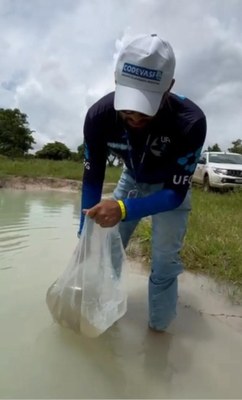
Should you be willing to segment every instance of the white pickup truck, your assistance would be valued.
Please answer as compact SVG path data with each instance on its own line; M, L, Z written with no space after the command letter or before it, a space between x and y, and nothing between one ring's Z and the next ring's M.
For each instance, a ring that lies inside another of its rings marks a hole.
M210 152L206 151L202 153L193 176L192 181L193 183L202 185L205 192L213 188L224 190L232 188L238 187L242 188L242 156L241 154L226 152Z

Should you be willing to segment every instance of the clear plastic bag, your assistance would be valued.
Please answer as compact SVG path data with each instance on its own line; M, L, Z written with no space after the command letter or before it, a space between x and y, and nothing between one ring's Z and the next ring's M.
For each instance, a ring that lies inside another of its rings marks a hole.
M73 330L78 333L82 333L90 337L94 337L98 336L106 330L116 321L122 317L127 311L127 297L125 277L126 273L126 259L120 235L118 230L118 226L111 228L102 228L91 220L90 218L86 217L82 233L76 248L66 269L62 275L50 287L47 292L46 301L54 320L60 324Z

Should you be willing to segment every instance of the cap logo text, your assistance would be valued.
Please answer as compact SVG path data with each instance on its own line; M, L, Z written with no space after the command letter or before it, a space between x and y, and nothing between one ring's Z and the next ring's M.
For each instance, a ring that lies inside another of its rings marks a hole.
M162 75L162 71L151 69L128 63L124 63L123 67L122 72L123 75L127 76L141 80L146 80L156 82L160 82Z

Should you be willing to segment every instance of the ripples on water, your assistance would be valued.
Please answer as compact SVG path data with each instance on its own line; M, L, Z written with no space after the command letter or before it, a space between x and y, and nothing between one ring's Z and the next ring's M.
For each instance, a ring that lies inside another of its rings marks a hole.
M49 192L47 193L38 192L16 191L0 190L0 269L3 270L13 267L13 259L16 254L31 246L31 241L38 236L44 240L45 236L50 240L57 240L60 236L62 230L67 224L72 225L78 225L79 213L79 199L78 194Z

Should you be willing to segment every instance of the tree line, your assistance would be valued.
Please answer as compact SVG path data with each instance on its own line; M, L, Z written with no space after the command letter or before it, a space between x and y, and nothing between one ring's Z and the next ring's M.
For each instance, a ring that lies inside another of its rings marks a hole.
M236 139L238 140L232 141L232 145L234 145L226 150L229 152L230 152L242 154L242 140L240 139ZM207 151L219 152L222 151L219 145L217 143L212 146L208 146Z
M33 149L33 145L36 143L33 137L34 131L30 129L27 115L23 113L18 109L6 109L0 108L0 155L13 158L21 157L30 158L37 158L57 160L64 160L83 161L84 157L84 145L83 143L78 146L76 152L71 151L64 143L57 141L45 144L42 149L33 154L29 154L29 150ZM232 146L228 150L228 151L242 154L242 139L238 139L232 142ZM107 157L107 162L109 166L118 165L122 164L122 160L110 152ZM208 151L221 151L220 147L217 143L207 148Z

